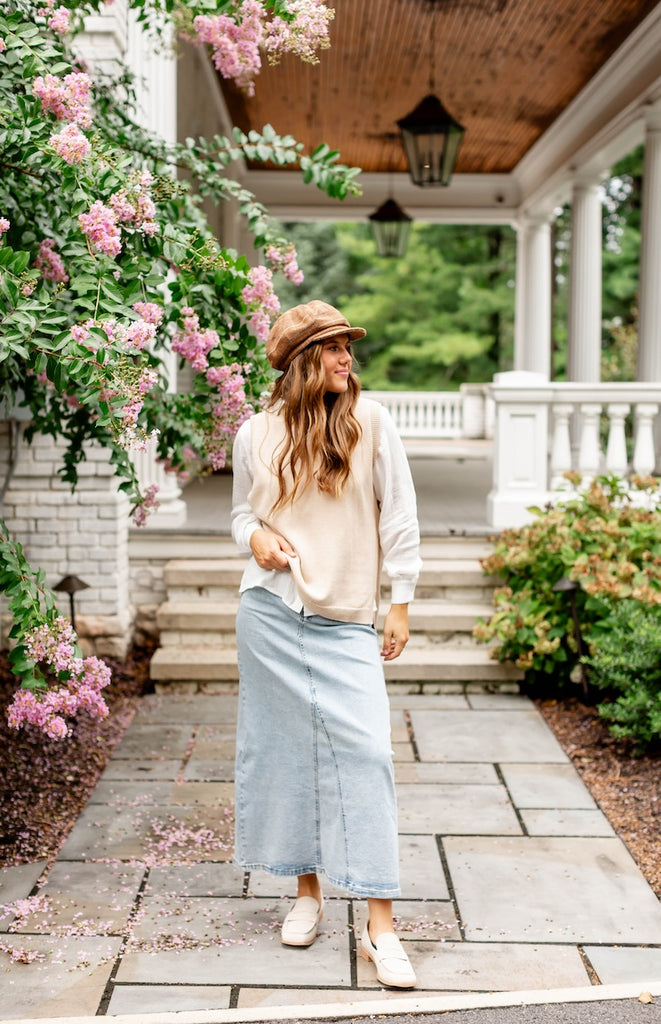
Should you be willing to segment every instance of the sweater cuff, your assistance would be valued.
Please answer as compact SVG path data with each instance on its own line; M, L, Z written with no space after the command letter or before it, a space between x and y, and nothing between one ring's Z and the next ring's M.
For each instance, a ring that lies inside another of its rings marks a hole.
M391 604L408 604L413 600L415 588L415 581L397 579L391 581Z

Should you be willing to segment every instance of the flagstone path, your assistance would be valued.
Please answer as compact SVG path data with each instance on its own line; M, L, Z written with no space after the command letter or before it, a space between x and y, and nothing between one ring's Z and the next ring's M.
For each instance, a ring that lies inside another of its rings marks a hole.
M381 991L371 966L355 955L365 918L365 903L326 886L327 908L320 937L309 950L281 946L278 929L294 889L293 881L256 873L246 877L231 864L233 754L236 696L147 696L48 875L40 863L0 871L0 902L24 914L5 913L0 925L0 1019L11 1019L358 1002L403 994ZM661 979L661 906L533 704L522 696L477 694L433 696L397 694L391 697L393 738L400 810L402 897L396 904L400 932L419 975L419 998L448 993L569 988Z

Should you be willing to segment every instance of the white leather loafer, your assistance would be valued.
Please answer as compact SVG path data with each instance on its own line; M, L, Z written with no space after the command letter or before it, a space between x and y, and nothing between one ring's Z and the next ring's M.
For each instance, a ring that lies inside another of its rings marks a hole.
M381 934L374 944L370 937L367 923L362 936L360 954L365 959L375 963L377 978L383 985L400 988L412 988L416 986L417 979L409 960L397 936L390 932Z
M281 940L283 944L294 946L310 946L315 940L317 935L319 923L323 915L323 899L319 902L308 895L297 899L283 922L281 932Z

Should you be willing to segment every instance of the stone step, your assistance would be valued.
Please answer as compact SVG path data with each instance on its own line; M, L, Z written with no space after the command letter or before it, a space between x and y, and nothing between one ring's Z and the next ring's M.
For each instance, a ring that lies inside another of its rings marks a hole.
M166 643L165 633L174 631L178 633L193 632L197 634L208 632L212 634L233 632L238 602L238 597L233 600L224 601L201 597L196 600L169 600L160 606L157 615L157 624L161 634L161 642ZM469 603L429 601L413 601L409 608L409 620L411 632L435 635L463 632L470 633L478 618L489 618L493 611L493 606L487 603ZM384 603L380 610L377 622L378 628L382 626L388 606Z
M164 569L164 581L167 587L179 590L190 587L202 596L206 588L239 586L246 560L223 558L219 559L175 559L168 562ZM477 559L426 558L423 562L418 584L423 596L425 589L461 587L477 589L497 585L497 578L485 576Z
M246 561L246 556L239 553L231 537L225 535L198 533L192 534L180 533L144 532L135 530L129 537L129 548L131 559L166 563L171 560L186 560L231 559ZM440 537L426 536L421 539L421 558L431 558L476 559L489 556L494 547L485 539L474 537Z
M448 645L419 649L408 649L400 658L385 664L386 681L394 683L438 684L443 682L480 684L500 682L515 682L523 678L523 673L513 666L500 664L490 658L487 650L476 646L458 647ZM209 646L204 648L198 645L193 647L163 647L157 650L151 661L150 673L152 680L163 684L189 682L198 684L212 682L238 682L238 671L236 651L233 647Z
M161 642L163 642L163 634L168 631L193 631L230 632L234 630L236 614L238 607L238 596L233 600L221 601L208 598L200 598L196 600L168 600L159 607L157 614L157 625L161 634Z

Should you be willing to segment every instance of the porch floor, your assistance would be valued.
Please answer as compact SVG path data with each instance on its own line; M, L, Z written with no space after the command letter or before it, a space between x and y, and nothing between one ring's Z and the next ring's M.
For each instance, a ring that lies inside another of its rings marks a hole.
M437 441L425 440L407 440L405 444L416 489L421 533L425 536L488 536L494 532L486 520L486 503L492 480L492 442L481 440L457 440ZM232 474L221 473L192 482L183 492L188 514L186 525L180 529L187 534L205 533L230 534ZM142 533L161 532L152 524Z

